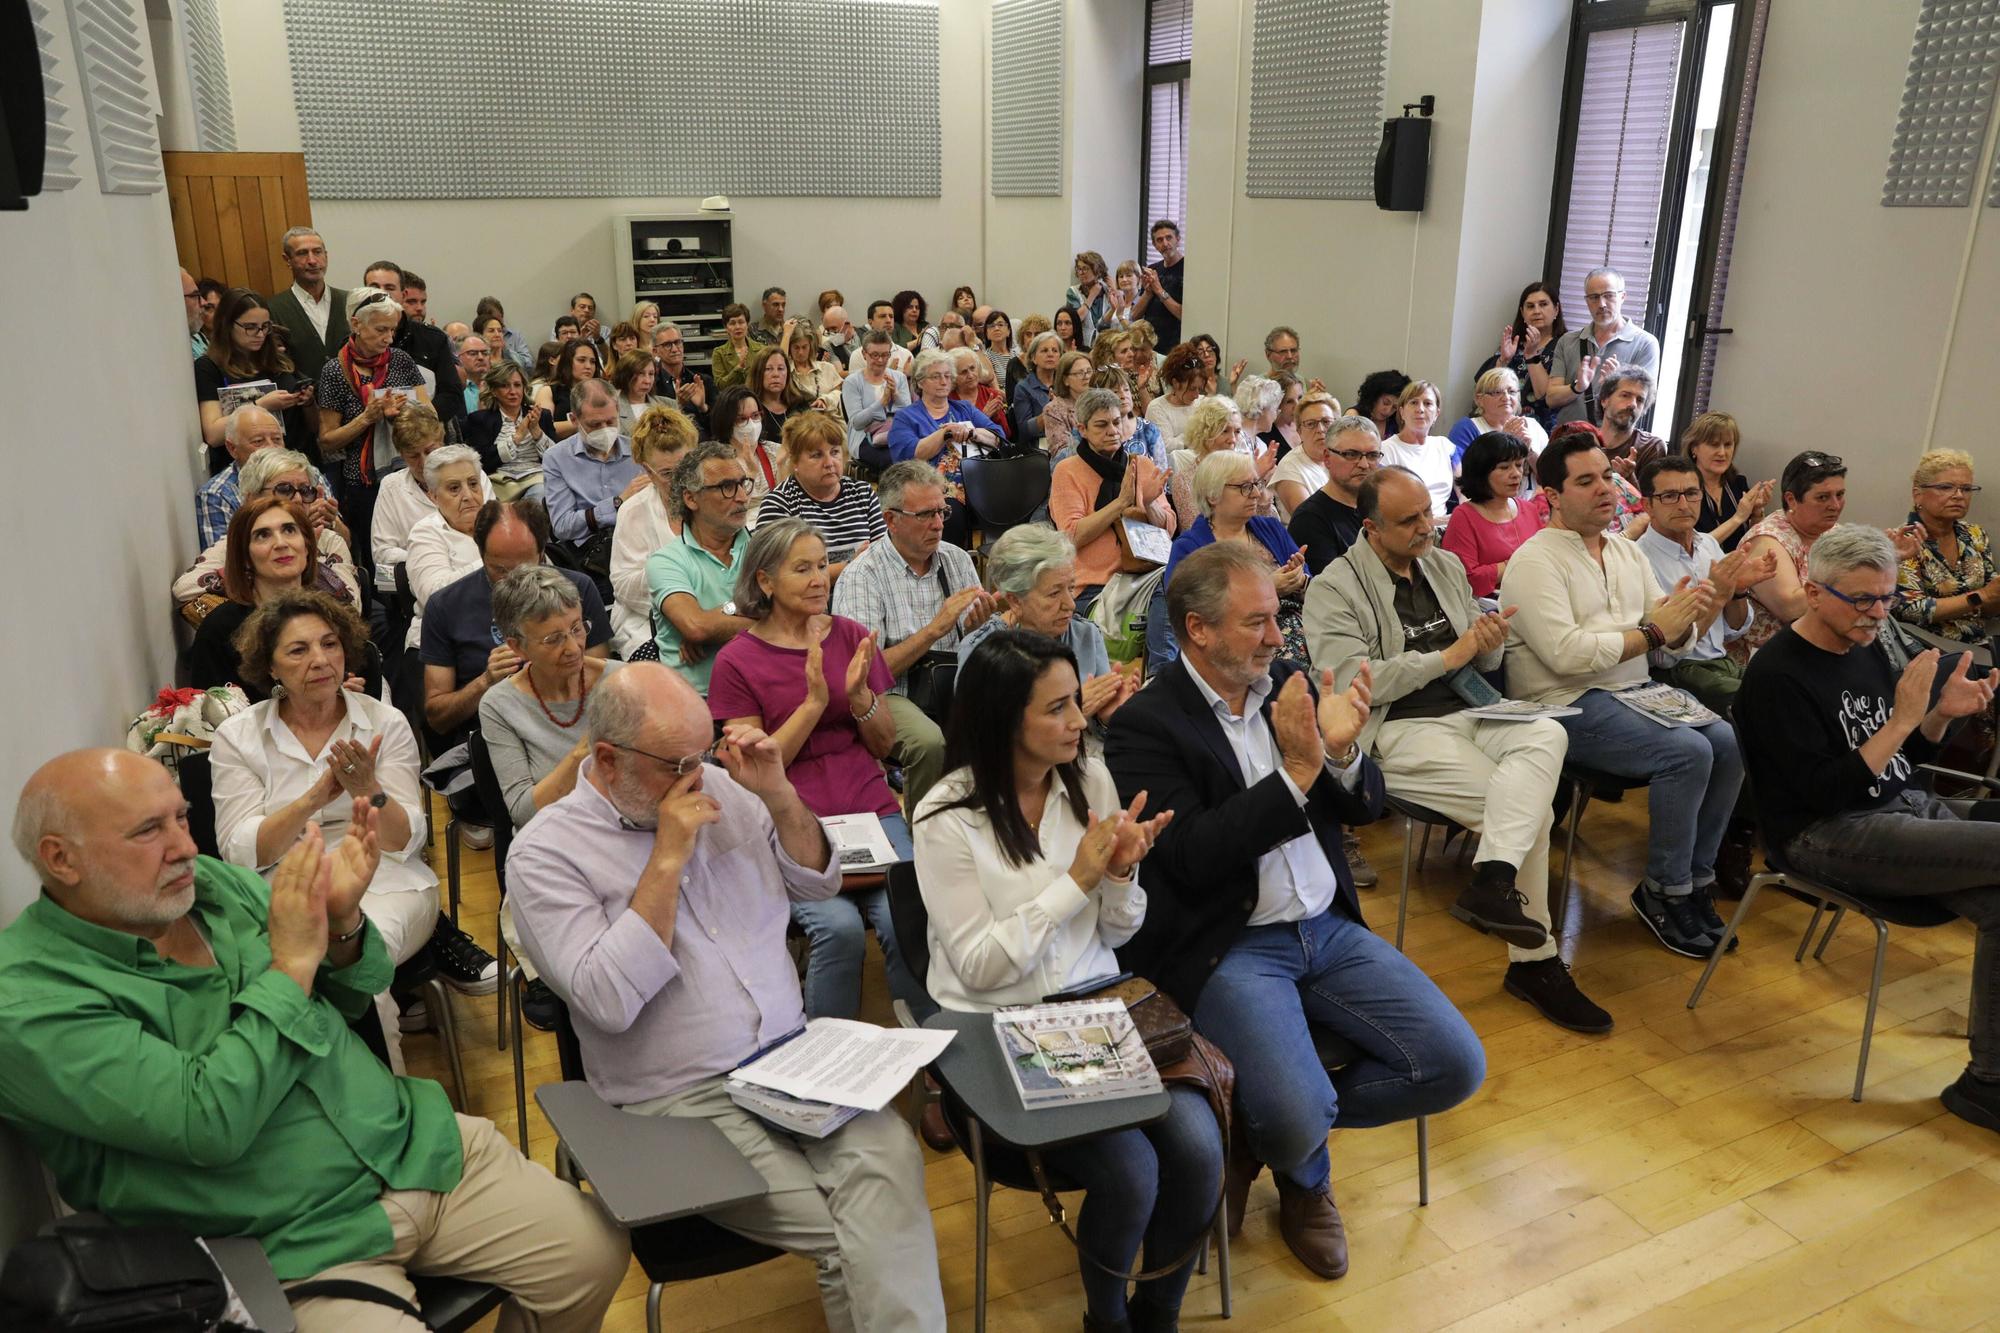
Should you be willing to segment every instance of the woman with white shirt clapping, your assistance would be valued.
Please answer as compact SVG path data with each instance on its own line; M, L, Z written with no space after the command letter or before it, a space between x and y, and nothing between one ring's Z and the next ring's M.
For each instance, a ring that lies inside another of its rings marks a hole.
M998 630L987 636L962 664L947 737L946 776L920 801L914 820L915 863L929 919L929 990L942 1007L983 1012L1112 979L1121 969L1113 950L1138 933L1147 902L1135 872L1172 813L1145 818L1143 793L1124 809L1103 762L1080 754L1085 728L1075 658L1064 644L1025 630ZM1221 1182L1223 1146L1214 1113L1200 1091L1174 1083L1169 1114L1154 1124L1107 1134L1043 1153L1050 1166L1086 1191L1076 1228L1088 1328L1174 1328L1199 1239L1211 1221ZM1128 1300L1126 1279L1143 1241L1147 1269L1183 1262L1141 1283Z
M1456 484L1455 449L1448 437L1430 434L1440 415L1440 397L1436 386L1427 380L1411 380L1398 396L1399 431L1382 439L1383 466L1398 465L1416 474L1431 492L1433 517L1443 519Z

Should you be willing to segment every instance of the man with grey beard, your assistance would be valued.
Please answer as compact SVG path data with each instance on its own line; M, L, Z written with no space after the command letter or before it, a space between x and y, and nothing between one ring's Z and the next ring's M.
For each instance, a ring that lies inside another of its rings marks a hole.
M125 1224L169 1225L199 1236L255 1236L280 1280L333 1279L344 1286L296 1284L287 1291L303 1333L412 1327L390 1304L415 1298L410 1274L453 1274L504 1287L515 1308L500 1316L503 1328L596 1330L629 1264L629 1240L591 1199L520 1156L488 1120L456 1115L437 1082L394 1075L352 1027L392 979L390 955L360 905L380 860L376 805L356 798L346 836L329 848L313 823L264 881L256 872L197 855L181 790L159 762L119 749L62 754L28 779L14 816L14 842L44 890L0 936L0 1116L28 1138L70 1204Z
M821 1140L779 1133L733 1102L724 1087L732 1070L805 1025L801 987L785 943L791 901L825 900L840 889L840 871L818 819L804 806L787 775L778 743L755 728L731 724L718 744L707 706L689 683L658 662L633 662L592 690L585 708L590 747L572 792L540 810L515 838L508 857L509 897L524 952L570 1009L591 1086L607 1101L636 1113L701 1118L715 1124L771 1184L770 1194L708 1213L718 1225L814 1260L826 1321L833 1330L933 1330L946 1324L920 1154L910 1130L890 1111L862 1113Z

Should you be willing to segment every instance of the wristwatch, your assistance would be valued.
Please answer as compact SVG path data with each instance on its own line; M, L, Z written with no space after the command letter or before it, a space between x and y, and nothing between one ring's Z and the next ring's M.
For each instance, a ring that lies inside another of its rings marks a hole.
M1975 612L1981 611L1983 604L1983 596L1978 590L1966 593L1967 605Z
M738 614L737 604L732 599L724 603L720 609L725 614L733 616Z

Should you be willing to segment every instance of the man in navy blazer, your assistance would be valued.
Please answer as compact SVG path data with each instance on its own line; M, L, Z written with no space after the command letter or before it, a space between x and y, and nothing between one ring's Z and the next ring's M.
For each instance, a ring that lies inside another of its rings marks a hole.
M1331 1189L1327 1136L1333 1125L1374 1126L1442 1111L1470 1097L1484 1079L1484 1049L1461 1015L1418 967L1366 928L1342 848L1342 825L1375 820L1385 805L1381 771L1355 744L1368 715L1370 681L1365 663L1347 692L1315 691L1308 671L1279 656L1278 602L1267 559L1242 543L1216 543L1183 559L1168 590L1168 610L1183 655L1116 712L1104 753L1124 801L1145 790L1149 809L1175 812L1144 864L1148 909L1143 929L1120 953L1122 962L1169 993L1237 1067L1236 1099L1249 1151L1232 1151L1228 1199L1234 1233L1259 1162L1271 1164L1278 1185L1280 1231L1296 1256L1321 1277L1338 1278L1347 1268L1346 1237ZM1327 1029L1360 1052L1330 1079L1316 1052L1312 1027Z

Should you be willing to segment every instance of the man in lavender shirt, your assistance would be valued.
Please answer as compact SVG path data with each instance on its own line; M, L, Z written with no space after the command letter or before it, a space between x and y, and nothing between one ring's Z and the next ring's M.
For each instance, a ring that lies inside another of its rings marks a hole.
M715 752L722 768L706 765L714 726L702 698L673 671L642 661L607 678L588 698L586 719L593 745L571 794L542 809L516 836L509 854L510 899L524 952L570 1009L592 1086L608 1101L633 1112L703 1118L717 1125L772 1186L769 1195L710 1213L712 1220L748 1237L814 1259L827 1325L834 1330L935 1330L945 1319L919 1150L907 1127L891 1112L863 1113L823 1140L800 1139L774 1129L731 1103L724 1087L728 1072L804 1024L802 995L784 940L791 901L827 900L839 891L840 873L822 829L787 779L776 744L754 727L730 726Z

